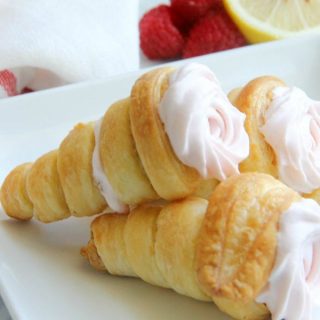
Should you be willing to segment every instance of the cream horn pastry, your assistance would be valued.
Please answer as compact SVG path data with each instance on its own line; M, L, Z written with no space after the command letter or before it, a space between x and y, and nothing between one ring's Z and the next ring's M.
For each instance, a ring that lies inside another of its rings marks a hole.
M223 311L235 319L244 320L258 320L269 319L271 314L272 320L316 320L312 315L315 305L320 303L320 207L313 199L304 199L297 193L269 175L258 173L246 173L231 177L219 184L212 194L209 201L195 197L190 197L162 206L141 205L126 215L103 215L96 218L91 225L91 239L86 247L82 248L81 252L96 269L104 269L111 274L138 277L152 284L173 289L177 292L204 301L213 301Z
M47 153L33 163L20 166L13 170L6 178L1 188L1 204L9 216L26 221L34 216L44 222L50 222L66 218L71 215L80 217L94 215L104 211L127 212L130 207L159 199L170 201L193 195L206 196L213 190L219 181L239 172L238 164L249 155L249 138L244 128L245 115L231 104L212 71L207 66L191 63L176 69L169 67L159 68L146 73L136 81L128 98L116 102L110 106L103 117L95 122L77 125L62 142L57 150Z
M265 172L276 177L293 189L320 202L320 102L310 99L303 90L295 87L288 87L279 79L272 77L261 77L250 82L243 88L231 93L230 98L240 111L246 113L245 126L250 138L250 156L239 165L242 172L251 171Z

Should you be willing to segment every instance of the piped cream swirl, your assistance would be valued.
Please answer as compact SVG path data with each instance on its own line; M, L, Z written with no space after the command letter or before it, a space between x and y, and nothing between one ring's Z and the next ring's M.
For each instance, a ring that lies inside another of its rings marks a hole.
M169 86L161 101L159 108L159 113L173 149L177 157L185 164L196 169L204 178L215 178L219 180L223 180L232 175L239 173L238 164L249 155L249 138L244 127L245 115L231 104L212 71L206 66L192 62L180 68L171 75Z
M99 149L100 139L100 134L102 119L95 122L94 130L95 138L95 145L93 153L92 161L93 175L95 181L101 193L105 199L109 207L114 211L120 213L124 213L129 210L128 206L121 201L116 194L113 189L105 173L101 162Z
M280 180L298 192L309 193L320 187L320 102L311 99L301 90L297 88L279 87L274 89L272 102L265 115L265 123L260 129L266 140L272 147L276 155Z
M313 199L303 199L302 201L293 203L288 210L281 215L279 225L277 252L275 263L267 285L259 295L256 301L267 305L272 315L272 320L314 320L313 313L315 306L320 304L320 207Z

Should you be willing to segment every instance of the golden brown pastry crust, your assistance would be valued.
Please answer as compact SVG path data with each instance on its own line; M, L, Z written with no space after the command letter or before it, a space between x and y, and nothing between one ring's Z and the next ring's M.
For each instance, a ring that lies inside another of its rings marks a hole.
M242 162L239 167L241 172L249 172L253 171L266 173L278 178L278 169L276 156L272 148L265 140L259 129L264 123L264 116L271 103L272 97L272 90L276 87L281 87L286 86L284 82L276 77L268 76L263 76L250 81L245 87L233 89L228 95L228 97L234 106L235 105L242 113L243 111L246 115L245 127L250 139L250 152L249 157ZM316 189L311 194L303 194L304 197L311 198L320 203L320 189Z
M133 269L138 276L145 281L154 285L165 287L169 287L169 284L163 276L157 264L155 247L157 231L158 231L157 224L158 217L162 208L161 206L156 206L144 205L138 207L131 212L128 217L124 232L125 243L129 261Z
M115 252L117 257L112 261L106 260L106 268L115 262L121 266L124 261L132 266L127 269L113 273L125 275L136 274L151 283L165 285L180 293L202 300L212 299L222 311L239 320L267 320L270 315L266 306L255 302L255 299L267 283L274 263L277 245L278 222L282 213L286 211L293 202L302 200L299 195L269 175L257 173L246 173L229 178L218 186L213 192L207 208L207 201L196 197L191 197L167 204L163 207L142 206L132 211L129 216L121 215L104 216L97 218L93 224L99 225L99 236L95 235L96 231L92 229L94 244L99 252L111 251L110 258ZM125 248L121 239L124 232Z
M127 215L121 214L106 214L98 217L92 222L91 227L93 239L95 245L97 249L98 254L102 261L108 272L115 275L136 276L136 275L129 262L124 239L124 230L127 219Z
M163 275L172 289L181 294L186 295L198 300L206 301L210 301L210 297L203 292L198 282L195 261L195 254L199 232L208 204L206 200L195 197L190 197L183 200L177 201L167 205L161 211L157 223L157 231L155 248L157 264Z
M197 188L193 194L193 196L202 198L208 200L209 200L210 197L215 188L217 187L220 182L218 180L214 179L207 179L205 180L201 180Z
M167 200L179 199L194 194L205 197L213 190L218 182L214 180L203 180L195 169L184 165L176 156L172 148L158 113L158 109L160 101L169 84L169 77L174 68L159 68L145 74L136 81L129 98L116 102L106 113L103 119L99 138L101 138L99 148L102 165L108 179L115 193L124 204L133 205L140 204L161 198ZM59 180L56 176L56 171L53 167L53 158L46 156L41 161L37 160L35 164L46 172L47 177L52 176L53 181L42 181L44 187L48 188L45 196L35 182L41 177L33 170L30 186L31 202L35 201L36 217L45 222L50 222L62 219L72 215L81 217L109 211L107 205L95 183L92 170L92 158L95 142L93 123L76 125L61 144L58 151L56 164ZM30 207L28 213L18 212L9 208L9 214L19 219L32 216ZM22 197L19 201L27 203L22 193L17 190L14 194ZM17 202L18 198L3 200L7 203ZM48 199L51 192L54 199ZM4 203L4 210L9 206ZM57 182L57 187L52 185ZM41 199L36 199L39 194ZM49 161L46 167L45 161Z
M93 123L83 124L79 123L74 128L62 142L59 148L57 156L57 168L64 195L69 208L72 215L80 217L83 216L88 216L100 213L105 209L107 205L98 188L95 184L92 171L92 157L95 144L95 140L93 127Z
M81 248L80 254L87 259L94 268L98 270L104 271L106 270L105 266L100 257L97 251L97 248L92 238L85 247Z
M285 86L284 82L275 77L267 76L263 76L255 79L249 82L240 92L236 91L231 93L230 97L233 101L233 104L242 112L246 114L245 127L250 139L250 152L249 157L244 160L240 165L240 172L249 172L253 171L270 174L275 177L278 177L278 172L275 154L270 145L265 140L259 128L264 124L264 114L270 105L272 98L272 90L276 87Z
M235 106L236 102L236 101L238 98L243 88L241 87L237 87L239 88L235 88L231 90L228 94L228 98L231 103Z
M95 219L91 228L94 245L106 269L113 274L128 276L138 276L148 282L159 286L171 288L180 293L204 301L210 301L209 297L204 294L198 283L196 270L194 265L195 251L198 234L207 206L207 200L191 197L165 206L157 205L144 205L135 209L128 215L115 214L111 215L105 214ZM92 244L91 241L81 252L92 252ZM96 262L85 255L91 264L95 266Z
M70 212L65 199L59 178L57 167L57 150L54 150L40 157L32 166L27 177L27 191L34 207L34 214L37 218L39 220L46 223L63 219L70 216Z
M137 204L152 200L158 199L159 197L154 190L144 170L136 149L130 126L129 110L131 103L130 98L116 102L112 105L105 114L101 125L99 151L100 149L100 156L103 167L108 179L119 199L128 204Z
M277 244L277 236L279 216L294 202L302 199L299 195L269 175L254 173L249 173L232 177L218 186L210 199L208 209L199 236L197 251L197 267L199 280L206 293L212 297L214 301L216 297L223 309L230 308L233 302L249 306L253 303L254 299L266 284L274 263ZM242 312L252 313L252 309L248 310L244 307ZM228 305L224 308L222 302ZM232 310L235 315L237 310ZM242 319L239 315L238 319Z
M183 164L176 156L172 148L158 113L158 109L160 101L169 84L169 77L173 70L172 68L166 67L153 70L143 75L135 84L132 89L131 96L130 118L132 131L138 152L144 168L154 188L161 198L168 200L178 199L192 194L200 181L200 176L196 170Z
M4 181L0 191L0 200L4 210L11 217L20 220L30 220L33 216L33 205L28 195L26 188L26 179L32 164L30 163L26 163L16 167L15 169L11 171Z
M310 198L316 201L320 204L320 188L315 190L312 193L308 194L303 194L303 197L308 198Z
M232 300L227 298L215 296L214 298L214 302L220 310L224 312L233 318L239 320L270 320L270 314L268 308L263 304L259 304L252 300L246 303L242 301Z

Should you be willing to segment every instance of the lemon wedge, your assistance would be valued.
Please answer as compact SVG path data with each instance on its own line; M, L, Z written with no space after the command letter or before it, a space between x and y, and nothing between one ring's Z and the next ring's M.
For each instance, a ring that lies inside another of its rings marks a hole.
M279 39L302 33L316 32L320 32L320 0L224 0L224 4L231 17L249 42L254 43Z

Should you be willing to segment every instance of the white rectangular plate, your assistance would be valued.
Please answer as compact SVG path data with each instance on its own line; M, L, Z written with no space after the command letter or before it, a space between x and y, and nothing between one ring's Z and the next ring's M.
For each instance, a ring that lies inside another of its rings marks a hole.
M0 282L1 294L13 318L39 320L80 319L134 319L145 320L180 319L223 320L230 319L219 312L212 303L202 303L179 295L169 290L154 287L136 279L115 277L97 272L88 266L79 255L79 249L89 238L89 219L72 219L48 225L44 225L33 221L29 223L20 223L10 220L0 211ZM131 86L142 71L102 81L80 84L17 97L0 101L0 182L15 165L27 161L32 161L44 152L57 147L59 143L75 123L99 118L111 102L129 95ZM320 75L320 37L306 37L254 46L201 57L194 60L207 65L215 72L226 90L243 85L254 77L262 75L275 75L283 79L289 84L303 88L313 98L320 99L319 79ZM174 65L187 62L183 61Z

